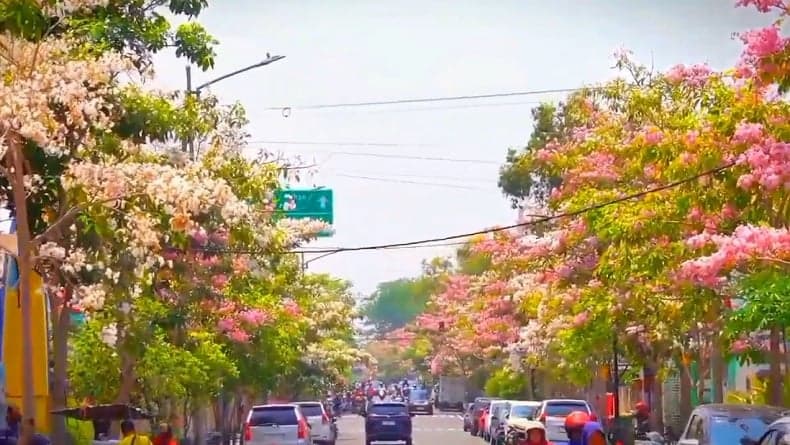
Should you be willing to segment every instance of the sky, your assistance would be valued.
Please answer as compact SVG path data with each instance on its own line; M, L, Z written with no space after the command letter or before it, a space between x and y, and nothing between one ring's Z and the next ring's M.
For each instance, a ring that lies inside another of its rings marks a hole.
M414 1L216 0L199 20L220 42L215 68L204 73L193 67L193 84L197 85L266 58L267 53L287 56L279 62L223 81L210 88L226 104L241 100L250 118L251 151L263 148L317 164L318 172L298 187L324 186L334 191L335 236L310 243L309 248L366 246L438 238L514 223L517 215L497 186L498 170L509 148L523 147L531 131L530 108L540 102L562 100L561 93L475 100L300 111L299 106L574 88L614 77L612 53L621 47L633 51L636 59L661 71L676 64L707 63L716 69L733 65L741 48L731 33L768 24L769 17L734 7L731 0L502 0L495 2L467 0ZM330 273L351 281L356 292L368 295L382 282L420 274L422 260L452 254L452 247L423 248L340 253L309 262L309 271ZM156 56L156 86L171 89L185 88L185 63L170 52ZM289 117L283 116L282 107L292 107Z

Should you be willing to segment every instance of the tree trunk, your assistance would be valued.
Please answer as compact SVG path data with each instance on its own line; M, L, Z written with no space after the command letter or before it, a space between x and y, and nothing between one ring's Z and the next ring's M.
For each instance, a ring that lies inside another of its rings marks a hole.
M663 380L657 372L653 382L652 387L651 424L653 431L663 432L664 428L664 404L663 397L664 393L663 388Z
M680 404L679 408L681 420L681 423L689 419L693 408L691 396L693 388L690 371L688 367L681 361L679 361L680 395Z
M204 403L195 403L192 412L192 422L194 436L193 445L205 445L206 441L206 416Z
M768 391L768 403L775 406L781 406L783 403L783 390L782 386L783 382L782 373L782 352L780 347L781 339L781 334L779 326L775 326L770 329L769 348L769 368Z
M710 366L712 401L714 403L723 403L724 395L724 374L726 370L725 364L720 345L720 338L717 337L713 339L711 346L711 362Z
M68 398L67 389L68 343L71 318L68 310L63 303L53 294L49 299L53 322L53 359L54 363L52 393L50 394L52 409L56 410L66 408ZM52 416L52 435L53 443L67 443L67 435L66 418L62 416Z

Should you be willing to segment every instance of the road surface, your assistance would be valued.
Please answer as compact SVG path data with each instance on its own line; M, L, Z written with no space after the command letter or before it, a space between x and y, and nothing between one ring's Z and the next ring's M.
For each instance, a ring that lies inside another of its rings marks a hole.
M455 412L436 412L433 416L425 415L418 415L413 418L413 445L486 445L482 439L474 437L463 431L463 425L462 414ZM337 445L365 445L364 426L364 419L358 415L346 414L338 420L339 434Z

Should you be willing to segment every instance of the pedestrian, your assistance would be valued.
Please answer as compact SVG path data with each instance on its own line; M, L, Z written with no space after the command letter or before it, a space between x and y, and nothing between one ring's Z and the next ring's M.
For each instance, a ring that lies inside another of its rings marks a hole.
M152 445L150 439L146 436L137 434L135 428L134 422L128 419L121 422L121 432L123 437L119 444L120 445Z
M650 431L650 409L648 404L644 401L638 401L635 405L633 412L634 423L636 435L640 438L645 437Z
M175 438L173 433L172 426L166 423L162 423L159 427L159 434L155 437L153 441L153 445L177 445L177 442Z

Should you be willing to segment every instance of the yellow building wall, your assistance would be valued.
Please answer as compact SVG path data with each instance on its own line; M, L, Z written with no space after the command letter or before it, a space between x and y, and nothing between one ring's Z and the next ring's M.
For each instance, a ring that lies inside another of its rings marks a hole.
M48 325L46 297L43 292L42 278L34 272L31 277L32 321L34 372L35 409L36 415L37 431L49 434L51 425L48 371L48 338L47 333ZM8 404L20 407L23 412L30 412L23 404L22 398L24 383L24 375L22 359L22 343L21 339L22 327L21 309L18 299L18 289L6 287L5 292L5 298L3 328L3 348L2 355L6 373L6 390Z

